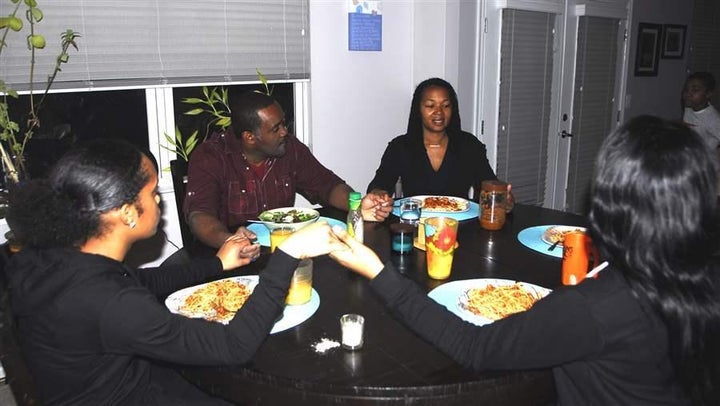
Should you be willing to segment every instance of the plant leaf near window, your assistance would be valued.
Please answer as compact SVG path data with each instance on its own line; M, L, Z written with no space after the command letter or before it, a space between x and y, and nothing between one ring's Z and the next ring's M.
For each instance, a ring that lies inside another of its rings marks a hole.
M25 19L28 23L27 27L26 41L29 52L29 96L30 106L27 114L26 128L22 131L19 124L11 120L7 97L17 98L18 94L0 78L0 155L6 179L14 183L18 182L25 172L25 147L33 135L35 130L40 127L39 112L56 77L61 70L61 66L69 61L68 51L71 46L78 50L76 41L81 35L70 28L61 34L61 50L56 59L55 65L47 80L39 102L35 102L34 92L35 60L36 54L46 47L46 38L37 32L37 25L43 20L43 14L36 0L7 0L13 4L12 11L7 17L0 17L0 56L7 45L9 35L21 32L25 25L19 16L24 11Z
M205 86L202 88L203 98L192 97L183 99L184 103L196 106L183 113L184 115L195 116L203 114L209 114L212 118L207 126L208 130L212 127L216 127L223 133L231 124L231 110L229 104L228 89L221 87L219 88L215 87L211 89ZM185 138L177 126L175 128L175 138L165 133L167 145L161 145L161 147L177 154L179 158L188 161L191 153L197 145L198 141L198 130L194 131L189 137ZM259 69L256 70L259 80L265 89L265 92L255 91L272 96L272 87L268 86L267 78L261 73ZM206 130L206 134L210 132Z

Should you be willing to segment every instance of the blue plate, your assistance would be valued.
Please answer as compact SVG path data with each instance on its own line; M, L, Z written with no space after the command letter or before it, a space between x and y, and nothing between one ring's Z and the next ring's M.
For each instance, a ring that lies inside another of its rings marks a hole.
M246 228L256 234L258 243L264 246L270 247L269 231L267 227L263 224L259 223L252 223ZM326 221L331 227L335 225L339 225L346 230L347 226L345 223L335 219L321 216L317 221Z
M446 308L446 309L460 318L475 325L481 326L492 323L493 320L477 315L462 307L463 298L468 290L475 288L485 288L489 285L502 286L512 285L516 283L520 284L523 288L533 293L538 297L543 297L550 293L550 289L524 282L504 279L477 278L479 279L459 280L445 283L437 287L428 293L429 297Z
M527 247L540 253L558 258L562 258L563 254L563 247L559 245L555 247L552 251L548 251L550 245L543 240L543 235L548 228L555 226L556 225L543 225L526 228L519 232L517 237L520 242Z

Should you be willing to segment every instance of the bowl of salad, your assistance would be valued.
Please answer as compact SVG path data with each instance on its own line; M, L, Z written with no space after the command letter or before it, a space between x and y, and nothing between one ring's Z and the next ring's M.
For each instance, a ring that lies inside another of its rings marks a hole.
M289 228L296 231L318 220L320 216L318 211L310 208L296 207L285 207L265 211L259 214L258 219L271 231L277 228Z

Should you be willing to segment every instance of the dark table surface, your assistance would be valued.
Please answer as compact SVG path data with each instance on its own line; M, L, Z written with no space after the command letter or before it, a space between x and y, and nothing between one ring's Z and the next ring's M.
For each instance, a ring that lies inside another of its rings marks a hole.
M313 286L320 295L320 307L310 319L295 327L268 337L249 365L228 367L181 367L181 371L187 378L206 390L234 402L249 405L311 405L328 404L359 405L375 404L390 405L401 404L424 405L437 404L550 405L556 397L551 370L507 371L476 373L463 368L417 336L393 318L369 287L368 281L342 267L327 256L314 259ZM526 227L547 224L585 225L585 219L573 214L526 205L517 205L503 228L497 231L485 231L476 219L460 222L458 240L460 245L455 254L450 278L442 282L427 277L424 251L416 249L405 257L391 253L388 225L396 220L365 224L365 241L383 260L395 263L406 275L428 291L448 281L479 278L498 278L518 280L552 288L561 284L561 259L530 250L518 241L517 234ZM365 317L365 344L358 352L339 348L317 353L313 345L323 338L340 341L339 318L344 313L358 313ZM267 261L267 254L263 258L241 273L258 273ZM339 218L343 213L329 211L322 214Z

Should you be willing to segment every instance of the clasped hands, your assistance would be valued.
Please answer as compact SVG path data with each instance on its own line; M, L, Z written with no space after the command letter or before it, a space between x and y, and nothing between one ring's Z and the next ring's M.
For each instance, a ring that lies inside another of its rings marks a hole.
M293 233L279 245L278 249L298 259L309 258L328 254L342 265L372 280L385 266L371 249L350 237L342 227L336 226L332 228L322 219ZM259 245L251 242L256 238L254 234L246 229L228 237L217 253L223 264L223 270L233 269L247 264L259 255Z
M363 220L375 222L384 220L392 213L393 205L393 199L387 192L380 190L372 190L362 198L361 208Z

